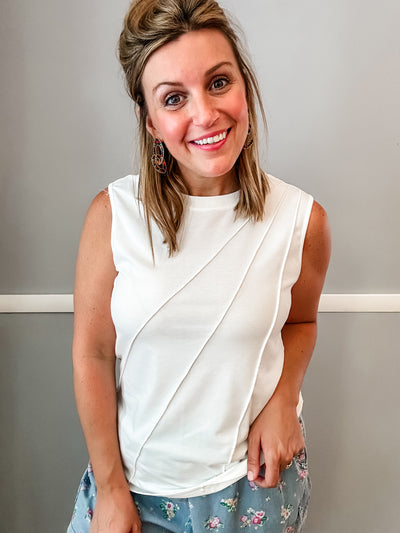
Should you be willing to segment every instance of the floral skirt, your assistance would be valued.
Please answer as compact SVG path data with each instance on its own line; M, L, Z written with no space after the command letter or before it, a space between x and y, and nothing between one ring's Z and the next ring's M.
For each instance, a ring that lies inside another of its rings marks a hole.
M306 451L304 450L295 457L290 467L283 471L277 487L270 489L259 488L254 482L249 482L246 477L216 493L189 498L173 498L132 494L142 522L142 533L202 533L209 531L232 533L257 531L268 533L301 533L305 521L311 488L308 472ZM88 533L96 499L96 488L92 470L90 464L81 481L76 500L74 512L67 533Z

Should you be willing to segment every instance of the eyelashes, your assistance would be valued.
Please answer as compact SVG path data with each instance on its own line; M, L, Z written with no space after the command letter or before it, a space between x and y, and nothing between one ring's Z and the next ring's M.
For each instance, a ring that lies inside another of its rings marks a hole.
M166 97L163 100L163 106L167 108L177 108L183 104L186 98L186 94L183 92L174 92L172 93L168 93ZM219 76L214 78L210 84L209 89L210 93L215 93L224 92L231 83L231 80L226 76Z
M164 101L164 106L167 107L174 107L178 106L181 102L182 100L182 96L178 94L171 94L173 95L168 95L166 99Z
M212 82L211 87L214 87L214 89L219 90L221 90L225 88L229 83L229 79L225 77L220 77L218 78Z

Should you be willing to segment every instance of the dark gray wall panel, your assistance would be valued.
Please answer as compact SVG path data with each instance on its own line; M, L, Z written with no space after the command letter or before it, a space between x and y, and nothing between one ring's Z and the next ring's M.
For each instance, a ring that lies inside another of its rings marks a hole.
M1 531L17 533L52 533L64 531L73 509L74 497L87 458L87 454L75 407L73 395L71 351L72 331L72 315L5 315L0 315L1 373L0 381L1 445L0 472L1 484L0 501Z
M397 487L400 471L396 459L400 444L400 433L397 422L400 400L397 340L400 323L400 314L321 314L319 339L303 389L305 402L304 413L308 434L309 461L313 484L313 495L306 533L335 533L342 531L377 533L391 530L397 519ZM75 491L87 459L87 455L73 399L71 357L72 315L36 315L0 315L0 328L2 354L1 393L0 402L2 430L1 435L0 475L2 480L0 498L0 513L4 530L16 533L62 533L72 511Z
M397 457L400 446L400 432L398 422L398 407L400 403L398 348L398 333L400 325L400 314L320 314L320 332L319 339L303 389L305 401L304 412L308 431L310 466L313 483L313 491L307 533L369 532L395 531L398 520L398 481L400 477L400 468Z

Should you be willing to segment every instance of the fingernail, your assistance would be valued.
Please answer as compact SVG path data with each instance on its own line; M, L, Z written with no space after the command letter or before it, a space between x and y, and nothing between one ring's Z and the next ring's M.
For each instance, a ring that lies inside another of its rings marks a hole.
M248 480L250 481L254 481L255 477L253 472L252 471L248 471L247 476Z

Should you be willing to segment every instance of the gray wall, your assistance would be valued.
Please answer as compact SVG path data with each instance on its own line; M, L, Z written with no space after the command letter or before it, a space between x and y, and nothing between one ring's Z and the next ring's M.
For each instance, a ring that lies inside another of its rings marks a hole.
M398 0L277 1L263 0L226 0L222 3L233 11L245 29L262 88L269 126L268 148L263 151L268 171L311 192L329 212L333 237L333 255L325 293L399 293L399 251L398 243L400 178L400 39L398 29L400 6ZM125 92L114 48L128 0L105 1L3 0L0 5L0 62L1 257L0 294L72 293L74 265L80 230L89 201L108 182L133 170L135 117ZM395 491L400 474L396 459L400 438L397 421L400 395L397 385L399 313L334 314L328 313L320 315L320 339L304 386L305 408L314 494L306 533L369 532L393 531L397 522ZM1 458L0 531L48 533L63 531L73 507L74 492L87 457L73 401L71 362L72 314L1 314L0 319L1 351Z

